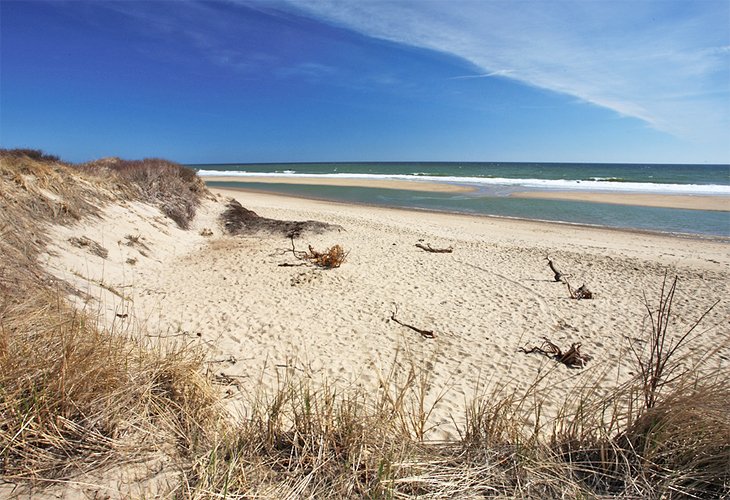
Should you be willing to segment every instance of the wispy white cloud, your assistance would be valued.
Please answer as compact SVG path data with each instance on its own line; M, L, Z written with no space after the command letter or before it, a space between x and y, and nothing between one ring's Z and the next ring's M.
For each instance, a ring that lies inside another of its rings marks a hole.
M491 71L487 73L472 75L464 75L452 77L450 78L455 80L464 79L471 79L482 78L497 77L506 76L516 71L509 69L504 69L500 70Z
M690 139L724 140L730 131L730 24L730 5L725 0L696 2L534 1L385 1L291 0L290 8L323 21L345 27L369 36L449 54L469 62L474 66L475 74L456 78L504 77L529 85L573 96L582 101L613 110L621 115L640 119L656 129Z

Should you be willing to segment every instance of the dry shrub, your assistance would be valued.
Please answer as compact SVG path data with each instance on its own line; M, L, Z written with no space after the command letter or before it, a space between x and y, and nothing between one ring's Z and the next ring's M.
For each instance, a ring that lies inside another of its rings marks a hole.
M573 409L556 420L552 448L559 459L570 465L570 476L596 494L632 497L675 498L721 498L730 494L730 418L728 411L730 377L716 373L710 377L681 381L663 395L651 409L642 408L643 391L635 381L615 390L605 398L598 399L582 394Z
M58 156L47 154L40 150L32 149L16 148L18 149L4 149L0 150L3 156L9 158L13 157L18 158L29 158L29 159L44 163L62 163L61 159Z
M719 300L705 311L686 332L678 336L672 335L669 329L671 322L672 305L678 281L677 276L668 287L666 273L661 288L657 307L654 311L644 292L644 302L651 324L651 331L648 341L648 351L643 353L637 348L635 342L631 347L638 369L644 395L644 409L650 409L661 395L662 390L674 380L687 373L688 367L678 359L682 356L677 352L686 344L697 339L691 336L698 325L714 308L718 304Z
M712 380L705 379L694 383L686 383L679 386L639 417L615 440L623 449L631 451L637 455L632 462L633 475L641 478L656 491L675 496L702 498L719 498L730 494L730 398L730 377Z
M344 263L349 253L345 251L338 243L322 252L316 251L310 244L309 251L303 255L303 258L313 263L319 267L330 269L340 267L342 263Z
M16 228L13 234L26 241L31 228L22 224L25 220L35 224L43 222L67 223L98 214L99 207L113 200L138 200L155 205L182 228L187 229L203 197L209 194L204 183L193 170L169 161L158 159L149 159L130 161L117 158L109 158L78 165L72 165L59 161L57 157L32 150L14 150L0 149L0 207L4 216L0 221L0 227Z
M97 242L87 237L84 236L80 237L72 237L67 241L78 248L82 248L87 249L91 253L104 259L108 258L108 250L101 245Z
M124 160L117 158L108 158L78 166L81 170L98 174L103 173L112 174L125 182L130 183L138 188L140 198L144 201L158 206L164 214L176 222L179 227L187 230L190 222L194 217L202 198L208 193L204 183L193 170L173 162L156 158L149 158L141 160Z

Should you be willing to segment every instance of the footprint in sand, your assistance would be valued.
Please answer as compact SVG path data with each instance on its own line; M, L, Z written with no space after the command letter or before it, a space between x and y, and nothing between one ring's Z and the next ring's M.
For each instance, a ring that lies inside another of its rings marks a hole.
M321 273L314 271L310 271L306 272L301 272L291 278L291 286L298 286L307 284L312 282L321 278Z

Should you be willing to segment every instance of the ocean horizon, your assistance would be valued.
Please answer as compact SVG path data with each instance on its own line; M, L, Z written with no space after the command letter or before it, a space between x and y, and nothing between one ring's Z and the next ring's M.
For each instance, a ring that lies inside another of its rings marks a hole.
M673 194L677 195L730 197L730 165L564 163L448 162L321 162L317 163L266 163L190 164L211 186L245 188L288 195L352 203L526 219L697 236L730 237L730 213L722 211L677 209L564 200L512 197L515 192L538 191L577 191L603 193ZM347 186L305 185L275 182L278 177L288 182L299 177L338 178L342 179L427 181L471 187L471 192L448 193ZM236 177L236 181L216 182L215 177ZM267 177L268 182L251 182L256 177Z

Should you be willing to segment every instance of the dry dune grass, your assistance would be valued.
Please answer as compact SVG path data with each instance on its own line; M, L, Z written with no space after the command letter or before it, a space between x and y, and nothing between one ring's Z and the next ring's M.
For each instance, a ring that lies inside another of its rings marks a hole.
M421 381L406 374L386 379L379 395L353 391L338 393L328 386L315 389L305 377L285 381L274 394L253 403L249 417L228 430L211 450L199 457L186 479L190 497L271 498L443 498L492 496L506 498L725 498L729 492L728 452L727 379L685 380L652 409L616 405L619 399L641 401L641 388L630 384L605 399L595 400L584 394L575 405L567 405L559 420L537 427L530 417L539 412L540 394L533 392L479 398L467 411L470 419L459 443L422 442L413 423L426 418L430 408L419 395Z
M19 254L33 259L46 240L42 224L52 222L65 224L78 220L83 216L92 215L96 209L96 204L106 202L111 199L110 185L74 173L69 167L57 161L48 159L40 153L30 156L23 152L2 150L0 154L0 180L2 188L0 199L0 231L3 236L1 244L5 255Z
M196 209L202 199L207 193L204 182L198 177L194 171L172 162L156 158L150 158L142 160L124 160L117 158L106 158L78 166L78 169L98 175L105 175L121 179L138 190L137 197L142 200L158 206L162 212L178 224L182 229L187 229L190 221L194 218Z
M63 298L67 290L42 272L35 259L46 243L46 226L51 223L66 224L95 215L99 206L112 201L138 199L141 188L113 173L77 169L39 151L4 151L0 151L0 322L0 475L6 480L31 480L66 479L71 475L135 459L143 454L162 449L188 454L215 421L213 390L202 374L202 357L190 349L154 348L97 327L95 319L70 307Z
M5 478L68 478L72 474L113 464L115 460L127 460L167 448L188 450L192 445L192 440L201 435L200 422L213 417L213 394L208 383L200 375L201 359L188 350L152 350L120 335L101 330L83 314L69 308L51 291L38 290L30 294L22 304L12 305L4 309L0 348L0 438L2 457L0 468Z
M195 177L167 162L134 163L113 159L76 168L36 151L1 151L0 160L0 478L33 486L70 479L89 470L101 470L142 460L147 454L162 453L172 458L178 479L168 486L168 496L180 498L294 498L525 497L722 498L730 495L730 376L710 366L687 366L668 342L672 338L701 345L699 339L669 330L672 294L662 290L659 299L646 299L653 322L646 349L636 349L636 379L600 398L588 389L573 396L556 419L548 422L536 417L549 394L540 392L537 382L526 393L488 393L466 405L467 423L457 443L423 442L433 403L426 402L431 385L428 374L402 359L403 370L384 375L377 393L338 390L289 373L277 389L250 400L247 414L238 420L224 418L217 408L219 400L205 372L202 354L184 346L161 349L100 328L93 319L63 302L62 284L53 282L39 270L35 259L45 243L45 223L66 223L94 215L97 207L114 200L137 199L172 208L169 214L184 228L204 191Z

